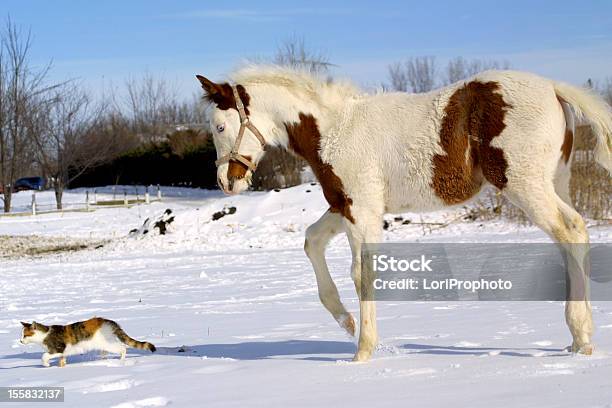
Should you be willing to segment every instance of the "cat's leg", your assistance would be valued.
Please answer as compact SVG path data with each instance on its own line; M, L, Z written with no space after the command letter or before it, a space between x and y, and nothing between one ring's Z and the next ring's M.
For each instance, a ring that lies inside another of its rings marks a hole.
M118 352L120 355L120 360L125 360L127 352L127 348L125 344L121 343L117 343L115 346L118 351Z
M52 356L48 353L46 351L42 356L42 365L45 367L49 367L50 365L49 361L51 357L49 356Z
M126 356L127 350L126 346L122 343L118 342L114 342L116 343L111 343L106 346L104 350L109 353L115 353L120 355L120 360L124 360Z
M52 353L45 352L42 356L42 365L45 367L49 367L50 365L50 360L53 358L62 356L62 353Z
M125 360L127 352L127 349L125 345L121 343L114 344L112 352L120 354L120 360Z

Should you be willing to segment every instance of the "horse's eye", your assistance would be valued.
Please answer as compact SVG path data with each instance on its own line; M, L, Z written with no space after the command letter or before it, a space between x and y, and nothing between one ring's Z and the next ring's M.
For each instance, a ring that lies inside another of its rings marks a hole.
M224 124L219 124L218 126L217 124L217 128L216 126L218 132L220 133L224 131L225 127Z

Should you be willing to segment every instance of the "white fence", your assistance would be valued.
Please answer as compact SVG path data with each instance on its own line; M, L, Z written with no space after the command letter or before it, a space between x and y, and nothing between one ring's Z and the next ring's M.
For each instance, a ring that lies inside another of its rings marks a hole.
M23 195L15 205L16 210L9 213L4 213L0 212L0 216L23 215L34 215L46 213L83 211L92 211L99 208L130 207L135 205L148 204L153 202L162 200L162 192L160 186L148 186L144 187L140 186L115 186L99 188L74 190L66 193L62 201L62 210L57 209L54 192L52 191L36 192L31 192L31 202L25 203Z

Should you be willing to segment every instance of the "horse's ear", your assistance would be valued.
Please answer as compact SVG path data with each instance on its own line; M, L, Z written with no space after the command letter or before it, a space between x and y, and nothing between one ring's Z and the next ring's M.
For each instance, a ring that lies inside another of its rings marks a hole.
M208 101L216 103L218 108L224 110L236 107L236 103L231 86L226 82L219 84L215 83L200 75L196 75L196 76L205 92L204 97ZM242 101L246 109L249 101L248 96L241 85L238 85L238 92L240 93ZM248 110L245 111L248 115Z
M213 95L221 91L221 86L209 80L203 76L199 75L196 75L196 77L199 81L200 82L202 87L206 92L209 95Z

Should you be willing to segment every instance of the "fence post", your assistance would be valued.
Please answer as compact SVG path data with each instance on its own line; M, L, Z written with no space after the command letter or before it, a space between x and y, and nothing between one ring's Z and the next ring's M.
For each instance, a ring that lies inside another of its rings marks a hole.
M116 186L114 186L112 187L113 197L113 201L116 200Z
M94 205L97 205L97 189L94 189Z
M145 191L145 202L146 204L150 204L150 199L149 188L150 187L146 186Z
M86 201L85 205L86 211L89 211L89 192L90 191L86 190Z
M34 193L32 193L32 202L31 207L32 211L32 215L36 215L37 211L36 204L36 194Z
M162 199L162 195L159 183L157 186L157 198L160 202Z
M127 192L128 191L124 190L124 205L127 206L128 206Z

